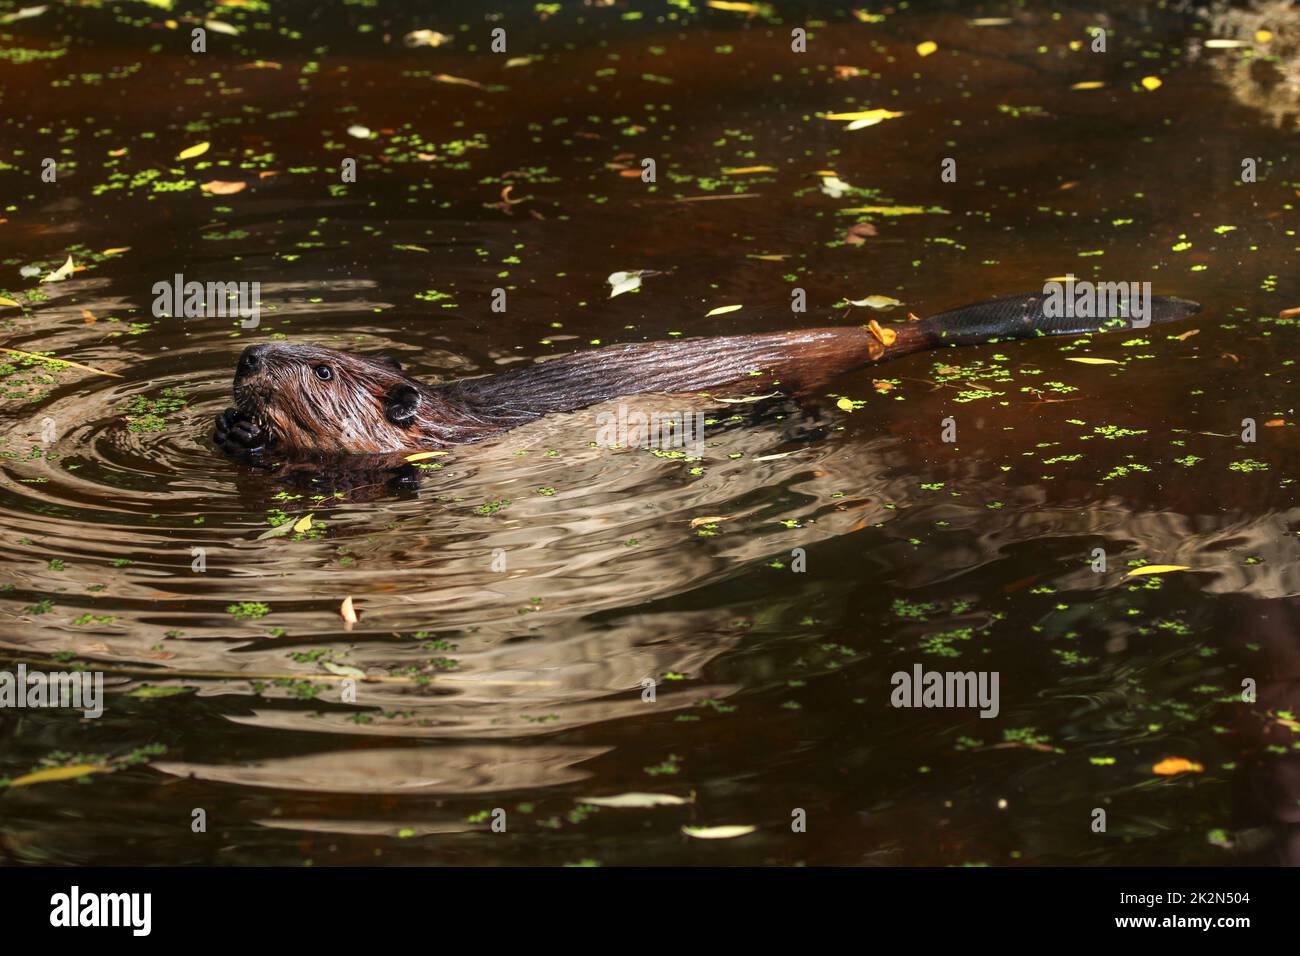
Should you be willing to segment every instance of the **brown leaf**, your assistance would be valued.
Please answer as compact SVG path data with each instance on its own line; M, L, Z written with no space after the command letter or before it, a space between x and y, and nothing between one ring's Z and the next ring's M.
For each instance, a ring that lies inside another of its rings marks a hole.
M897 338L897 333L892 329L882 327L876 320L872 319L868 324L868 328L881 344L887 347L893 345Z
M869 237L876 236L878 231L872 223L864 221L855 224L846 231L844 239L849 245L861 245L865 243L865 239Z
M227 181L213 180L201 185L201 189L214 195L229 195L241 192L245 189L247 184L242 181Z

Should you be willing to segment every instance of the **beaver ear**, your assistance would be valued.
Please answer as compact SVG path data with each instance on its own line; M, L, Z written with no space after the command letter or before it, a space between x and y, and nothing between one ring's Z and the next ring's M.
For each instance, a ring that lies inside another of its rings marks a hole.
M420 406L421 398L419 391L409 383L399 383L388 392L385 398L385 415L390 423L400 426L405 426L414 418Z
M402 368L398 360L392 356L386 355L373 356L373 361L379 364L387 366L396 372L400 372Z

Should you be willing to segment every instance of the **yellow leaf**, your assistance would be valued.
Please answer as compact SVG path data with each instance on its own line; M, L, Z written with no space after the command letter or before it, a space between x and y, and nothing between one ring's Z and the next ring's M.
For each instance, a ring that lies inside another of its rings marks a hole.
M1130 570L1127 574L1128 577L1166 573L1191 569L1187 566L1169 565L1149 565Z
M104 250L102 254L108 256L120 254L130 250L131 247L116 247L114 248Z
M756 831L756 827L749 825L727 825L729 826L701 827L682 826L681 832L689 836L700 839L730 839L750 834Z
M937 43L933 41L925 41L920 43L916 47L916 51L919 56L925 57L937 51L938 47Z
M177 156L177 160L186 160L200 156L207 152L211 144L205 141L182 150Z
M314 513L308 513L294 523L292 530L295 533L302 533L311 529Z
M758 14L761 10L760 5L754 3L744 2L733 2L733 0L708 0L707 5L712 8L724 11L733 12L741 12L751 14Z
M70 254L64 264L41 279L40 283L62 281L72 274L74 270L74 266L72 258Z
M1089 90L1103 88L1106 84L1102 81L1084 81L1073 84L1070 88L1072 90Z
M875 123L887 119L897 118L905 114L900 111L892 111L884 109L875 109L862 111L841 113L826 114L821 118L829 120L852 122L866 122Z
M840 211L845 214L870 214L890 216L921 214L926 211L924 207L912 206L865 206L849 208Z
M1141 79L1141 84L1146 90L1151 91L1158 89L1162 85L1162 81L1158 77L1152 76L1146 76Z
M416 462L439 456L444 456L450 453L443 451L428 451L416 453L406 456L404 460L408 462Z
M710 317L736 311L741 309L744 305L729 305L716 308L706 313L706 317Z
M9 307L21 307L21 303L6 297L0 297L0 306Z
M852 412L854 409L854 405L853 401L845 397L842 397L837 400L837 408L847 412Z
M708 516L704 517L697 517L690 520L690 528L693 529L704 525L720 523L731 520L737 516Z
M660 806L674 806L689 803L686 799L668 794L632 792L612 796L594 797L576 797L574 802L609 808L650 808Z
M847 300L848 304L859 307L869 307L878 310L889 309L902 304L900 301L891 297L880 295L872 295L863 299L857 300Z
M349 595L342 602L340 608L340 615L349 627L358 621L358 617L354 609L351 596Z
M1066 360L1084 364L1095 365L1120 364L1117 360L1086 357L1070 357Z
M739 167L725 167L721 170L724 175L742 175L769 172L776 172L775 167L759 165L761 166Z
M1261 44L1266 44L1272 41L1274 35L1271 31L1264 29L1260 29L1255 32L1254 37L1255 41Z
M480 83L470 79L447 74L436 74L433 78L436 82L440 82L453 85L463 85L481 89L486 88Z
M1154 765L1152 769L1154 774L1171 776L1187 772L1203 772L1204 768L1202 764L1180 757L1169 757Z
M76 765L50 768L24 775L10 781L9 786L13 787L24 786L39 783L74 779L96 773L108 772L112 769L105 765L78 764Z
M437 47L452 41L455 37L428 29L422 29L407 33L403 38L404 44L408 47L418 47L422 46Z

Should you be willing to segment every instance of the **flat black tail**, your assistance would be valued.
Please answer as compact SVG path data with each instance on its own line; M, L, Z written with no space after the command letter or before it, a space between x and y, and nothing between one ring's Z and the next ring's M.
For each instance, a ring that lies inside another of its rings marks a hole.
M1056 314L1062 311L1048 295L1039 292L1008 296L959 308L931 316L906 328L909 338L915 337L915 348L936 348L948 345L976 345L1001 340L1051 335L1067 335L1126 329L1140 330L1149 326L1182 320L1199 312L1201 307L1198 303L1174 297L1156 296L1130 300L1119 294L1096 303L1101 316ZM1082 311L1071 307L1070 312Z

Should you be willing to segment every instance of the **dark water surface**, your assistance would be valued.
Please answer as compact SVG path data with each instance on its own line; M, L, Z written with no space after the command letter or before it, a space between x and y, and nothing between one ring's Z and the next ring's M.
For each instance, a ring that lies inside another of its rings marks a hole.
M10 863L1205 864L1300 858L1300 651L1296 424L1297 307L1295 118L1267 60L1298 28L1275 23L1271 42L1189 15L1131 4L918 4L897 9L776 4L749 12L690 2L412 5L243 2L209 7L128 2L62 6L0 26L0 297L4 347L71 360L91 370L3 355L0 415L0 666L103 670L108 698L99 720L65 710L0 710L0 858ZM1185 326L923 354L841 378L816 402L710 426L704 459L594 446L591 413L553 418L434 461L415 492L281 483L216 455L208 439L242 347L277 339L396 354L418 378L460 377L597 343L894 321L1020 290L1062 275L1140 283L1205 304ZM1000 714L891 708L891 674L915 666L1000 674ZM192 280L261 283L262 321L155 316L152 286L179 273ZM581 799L650 791L686 801L652 808L594 807ZM855 131L823 114L873 109L904 114ZM654 269L639 291L609 298L611 272ZM208 16L242 32L208 32L206 54L190 53L190 28ZM733 839L695 839L682 827L755 826ZM98 768L72 780L22 780L57 765ZM439 48L402 45L419 28L454 37ZM310 531L260 539L273 526L312 515ZM1087 27L1109 26L1109 52L1091 53ZM874 295L900 300L891 312L844 305ZM338 609L350 595L361 619L348 631ZM1258 182L1241 183L1242 158L1258 158ZM1183 565L1184 571L1127 577L1145 565ZM809 29L808 52L790 51L794 26ZM1203 40L1235 36L1245 47L1206 50ZM228 196L202 190L211 181L246 184ZM807 290L808 312L791 314L793 287ZM506 29L507 53L488 49L495 26ZM957 182L940 181L943 158L957 159ZM657 182L641 181L641 158L655 158ZM508 311L491 312L492 289L507 290ZM77 272L40 283L71 256Z

